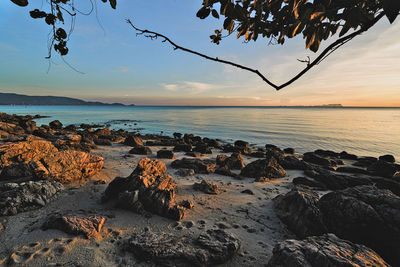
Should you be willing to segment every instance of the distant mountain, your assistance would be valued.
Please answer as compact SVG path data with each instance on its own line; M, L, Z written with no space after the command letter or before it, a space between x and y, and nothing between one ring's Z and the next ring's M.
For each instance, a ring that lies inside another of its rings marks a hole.
M113 103L111 104L99 102L94 102L86 101L78 99L66 97L48 96L32 96L10 93L0 93L0 105L75 105L98 106L127 106L120 103ZM134 106L133 104L129 106Z

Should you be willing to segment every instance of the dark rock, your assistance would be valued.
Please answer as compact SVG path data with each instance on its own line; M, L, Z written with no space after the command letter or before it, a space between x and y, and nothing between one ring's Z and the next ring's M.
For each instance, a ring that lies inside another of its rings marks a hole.
M363 157L356 160L358 161L352 164L352 165L360 167L368 167L377 162L378 160L377 158L373 157Z
M112 146L112 142L110 140L106 139L96 139L98 138L94 139L94 143L97 145L106 146Z
M279 161L279 162L284 169L293 170L307 170L312 169L311 165L308 163L294 156L286 156L284 159Z
M177 139L181 139L182 138L182 134L180 133L174 132L173 135L174 138Z
M188 152L192 151L192 145L190 144L178 144L174 147L173 151L176 152Z
M209 230L198 237L194 238L184 236L182 237L167 233L159 233L145 232L141 234L133 234L125 246L127 250L133 253L139 260L151 261L157 266L174 266L178 267L195 266L213 266L224 263L231 259L239 249L240 245L240 241L233 235L223 230Z
M232 172L230 168L226 165L222 166L221 166L215 170L215 173L218 174L226 176L235 177L235 179L238 175Z
M322 183L306 177L297 177L292 180L293 184L298 185L302 185L311 187L315 189L322 190L326 190L326 186Z
M338 172L350 173L367 174L365 175L371 174L368 171L363 169L349 166L342 166L344 167L339 167L335 170Z
M170 150L162 149L164 150L161 150L157 151L157 158L174 159L175 159L175 157L174 153Z
M257 158L264 158L265 156L265 152L261 151L254 151L256 152L252 152L249 156Z
M249 143L245 141L241 140L237 140L236 142L235 140L234 146L238 147L247 148L249 147Z
M115 198L118 198L118 205L122 208L132 210L137 212L143 209L156 214L176 220L183 219L185 208L179 205L175 201L175 194L176 185L171 176L166 174L166 167L163 162L156 160L150 160L148 157L140 160L136 168L128 178L122 178L118 177L110 183L105 192L102 199L104 201Z
M379 189L374 186L358 186L339 191L329 193L325 195L320 199L319 204L320 209L323 215L323 220L329 232L333 233L339 237L354 242L363 244L375 250L388 262L394 266L400 265L400 198L388 190L383 190Z
M265 146L266 150L270 150L279 149L276 145L270 144L266 144Z
M218 149L221 149L222 147L221 143L214 139L211 139L205 138L202 140L210 146Z
M358 158L358 156L353 154L350 154L345 151L341 151L343 152L339 153L339 158L342 159L353 160L357 160Z
M284 160L285 156L284 152L278 148L274 148L276 149L267 149L266 152L266 158L274 157L278 162L279 164L279 162Z
M292 155L296 153L295 149L293 148L286 148L282 151L287 154L292 154Z
M50 229L57 229L69 234L76 235L82 235L86 236L86 238L90 239L97 236L101 231L103 225L105 221L105 217L100 216L96 215L89 216L85 215L86 216L78 215L64 215L57 214L53 215L50 215L45 222L41 228L45 230Z
M144 146L143 141L139 136L131 135L129 135L125 140L123 143L123 144L128 146L137 147Z
M57 120L55 120L51 122L50 121L49 125L51 129L57 130L62 129L63 124L59 121Z
M243 169L245 166L241 153L235 152L229 157L227 157L221 165L226 166L230 169L239 170Z
M344 189L350 187L362 185L368 185L373 183L370 178L364 177L336 174L330 171L322 169L316 169L312 170L306 170L304 173L308 176L325 185L326 188L332 190L337 190Z
M6 183L0 185L0 216L13 215L18 213L36 209L43 207L53 199L57 193L63 189L63 187L60 183L53 181L28 181L30 182L18 183Z
M248 189L246 189L240 192L243 194L255 195L255 194L252 190Z
M213 172L216 165L213 161L209 160L204 160L188 158L184 158L180 160L176 160L171 163L171 167L176 169L180 168L193 169L196 173L201 174L207 174Z
M385 161L390 163L394 163L395 161L395 159L393 155L391 155L387 154L389 155L384 155L379 157L380 162L381 161Z
M378 160L377 162L371 165L367 168L368 171L374 175L388 178L392 178L399 170L400 172L400 166L396 164L381 160Z
M176 172L177 175L184 177L191 176L195 175L195 171L192 169L178 169Z
M376 252L365 246L352 243L346 240L342 240L331 234L325 234L327 235L311 237L304 240L286 240L277 244L273 250L273 255L266 267L322 267L346 267L365 266L390 267Z
M184 200L180 202L179 205L187 209L192 209L194 207L194 203L192 201L186 200Z
M335 158L339 157L340 154L333 151L327 150L323 150L319 149L314 151L315 154L323 157L328 157Z
M303 155L303 160L314 164L325 166L330 166L330 167L338 165L333 161L329 159L323 157L319 154L317 154L312 152L308 152Z
M321 213L318 207L319 195L312 190L304 187L296 187L288 193L284 195L280 195L274 199L274 208L275 212L282 222L286 224L289 230L295 233L299 238L303 238L314 235L320 235L327 232L327 230L323 222Z
M152 151L149 147L143 146L139 147L136 147L132 148L129 152L129 154L146 155L152 155Z
M202 153L203 154L212 154L212 150L211 149L208 145L204 143L201 143L197 145L196 146L193 150L193 151Z
M229 157L225 155L217 155L216 160L216 164L220 166L224 165L225 160Z
M244 155L250 155L252 153L252 149L248 147L245 147L233 146L229 144L227 144L222 147L223 151L224 152L226 153L239 152Z
M270 158L257 160L253 162L250 163L243 168L240 175L244 176L245 177L256 178L260 177L273 178L281 178L286 176L286 171L281 167L283 166L279 165L275 158L271 157Z
M216 195L221 193L221 191L218 185L217 184L210 181L203 180L199 183L194 183L193 188L195 190L201 191L207 194L211 194Z
M199 152L189 152L185 153L185 155L196 158L200 158L201 157L201 153Z

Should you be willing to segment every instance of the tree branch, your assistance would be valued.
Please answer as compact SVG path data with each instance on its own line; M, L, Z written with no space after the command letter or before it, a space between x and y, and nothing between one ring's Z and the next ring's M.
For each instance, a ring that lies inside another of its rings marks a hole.
M373 20L362 28L337 40L330 45L321 52L318 57L311 61L307 61L307 67L306 67L296 75L288 81L280 85L275 84L257 70L249 67L238 64L237 63L221 59L217 57L212 57L201 53L178 45L165 35L152 31L148 30L144 30L139 28L134 25L130 19L127 19L127 23L137 32L136 35L144 35L145 37L153 39L162 38L162 42L167 42L176 50L181 50L204 58L213 61L225 64L254 73L258 76L265 82L269 85L277 90L279 90L290 85L301 77L316 65L317 65L325 59L331 54L339 48L357 36L368 30L376 24L381 18L385 16L384 12L382 12Z

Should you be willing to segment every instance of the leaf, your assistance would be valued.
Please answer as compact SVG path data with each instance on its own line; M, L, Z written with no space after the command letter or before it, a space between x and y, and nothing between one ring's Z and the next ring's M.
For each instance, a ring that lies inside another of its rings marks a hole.
M109 0L110 4L113 9L116 9L116 3L117 5L116 0Z
M211 10L205 7L203 7L197 12L196 16L200 18L200 19L204 19L208 17L211 11L209 11Z
M212 16L215 18L219 19L219 15L217 11L214 9L212 11Z
M391 24L393 23L399 14L400 10L400 1L398 0L383 0L383 8L386 15L386 16Z

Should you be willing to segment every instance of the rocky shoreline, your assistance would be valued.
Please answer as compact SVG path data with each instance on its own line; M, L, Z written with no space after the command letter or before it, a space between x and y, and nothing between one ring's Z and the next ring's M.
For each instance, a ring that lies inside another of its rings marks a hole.
M37 126L34 120L40 116L20 116L0 113L0 253L0 265L47 266L292 266L400 266L400 166L391 154L378 157L360 157L349 153L320 150L299 154L292 148L281 149L271 144L254 148L246 141L238 140L232 144L224 144L217 140L188 134L175 133L172 137L160 135L142 135L122 130L114 130L98 125L64 125L56 120L47 125Z

